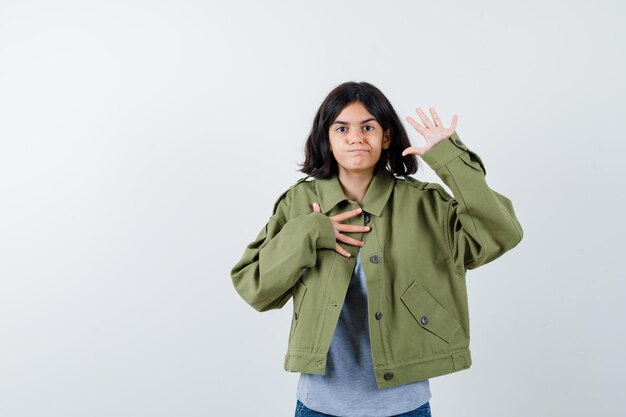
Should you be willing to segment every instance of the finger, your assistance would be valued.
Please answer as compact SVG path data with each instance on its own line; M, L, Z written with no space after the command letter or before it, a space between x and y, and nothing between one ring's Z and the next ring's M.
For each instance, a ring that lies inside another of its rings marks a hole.
M335 229L341 232L366 232L370 231L371 227L369 226L365 226L353 225L338 223Z
M342 255L347 257L351 257L351 254L345 250L338 244L336 244L335 250Z
M356 215L360 213L361 213L362 209L361 208L357 208L346 212L341 213L331 217L332 222L340 222Z
M427 129L412 118L413 117L407 116L406 119L420 134L424 135L424 131Z
M427 115L418 107L416 110L423 124L429 128L432 128L433 126L431 121L429 120Z
M452 118L452 120L450 128L451 129L454 131L456 130L457 122L458 118L456 114L454 114Z
M425 152L425 148L423 147L409 147L404 150L403 149L402 155L403 157L408 155L411 154L421 155Z
M434 121L435 125L440 127L443 126L443 125L434 107L432 107L429 109Z
M316 202L313 203L313 208L314 212L321 212L321 210L319 204Z
M357 239L341 234L337 234L336 236L338 241L339 239L341 242L355 246L363 246L364 242L361 241Z

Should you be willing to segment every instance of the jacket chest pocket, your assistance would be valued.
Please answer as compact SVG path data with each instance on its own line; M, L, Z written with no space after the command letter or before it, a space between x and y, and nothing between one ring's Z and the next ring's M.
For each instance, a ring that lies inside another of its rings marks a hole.
M460 327L459 323L418 281L413 281L401 296L401 300L408 309L413 317L422 328L432 333L448 343Z
M290 334L294 332L300 319L300 314L302 305L307 289L306 285L305 285L300 278L294 286L293 299L293 307L294 311L292 319L292 328Z

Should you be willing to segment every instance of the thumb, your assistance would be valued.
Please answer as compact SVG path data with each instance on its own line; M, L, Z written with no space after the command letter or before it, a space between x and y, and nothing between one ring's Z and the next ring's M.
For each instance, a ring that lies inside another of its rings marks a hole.
M424 154L428 149L425 148L427 147L416 147L412 146L403 150L402 155L403 157L408 155L410 154L414 154L420 156Z
M313 208L314 212L320 212L321 210L319 204L316 202L313 203Z

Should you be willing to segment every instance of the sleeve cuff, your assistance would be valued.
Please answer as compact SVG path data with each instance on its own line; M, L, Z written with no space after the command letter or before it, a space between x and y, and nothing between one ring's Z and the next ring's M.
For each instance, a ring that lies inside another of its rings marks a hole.
M450 161L468 150L467 146L461 141L456 131L448 138L437 144L420 157L435 171Z
M308 215L315 224L316 228L319 232L318 239L315 246L319 249L334 249L336 245L336 240L335 231L332 222L328 217L328 216L320 212L313 212Z

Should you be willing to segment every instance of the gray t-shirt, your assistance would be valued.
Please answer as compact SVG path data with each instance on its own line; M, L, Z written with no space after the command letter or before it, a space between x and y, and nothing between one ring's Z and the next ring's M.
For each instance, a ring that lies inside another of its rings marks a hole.
M361 248L359 248L356 264L347 293L346 297L329 350L325 375L300 373L296 397L308 408L326 414L345 417L387 417L408 412L426 403L431 397L428 379L383 389L378 389L375 378L369 335L367 301L367 284L360 257Z

